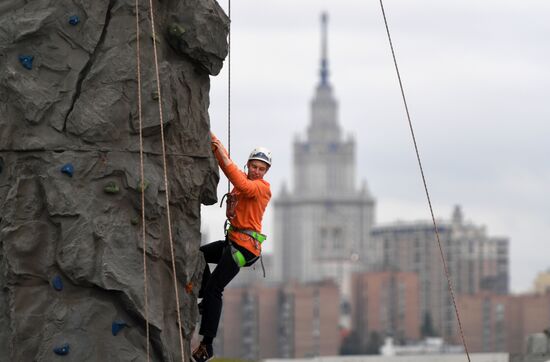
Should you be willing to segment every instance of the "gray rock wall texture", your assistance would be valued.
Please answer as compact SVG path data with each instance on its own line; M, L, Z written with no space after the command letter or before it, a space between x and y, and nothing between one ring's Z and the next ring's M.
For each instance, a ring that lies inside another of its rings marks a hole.
M143 264L142 259L139 137L136 60L136 33L134 0L1 0L0 8L0 361L146 361ZM228 19L215 0L155 0L156 39L158 43L167 154L171 219L176 253L177 277L187 360L189 355L189 340L197 319L196 297L204 261L198 250L200 243L200 205L215 203L218 171L210 150L209 121L209 76L218 73L227 54ZM181 361L167 224L159 117L148 1L140 0L141 49L145 163L146 250L148 259L149 315L153 361Z

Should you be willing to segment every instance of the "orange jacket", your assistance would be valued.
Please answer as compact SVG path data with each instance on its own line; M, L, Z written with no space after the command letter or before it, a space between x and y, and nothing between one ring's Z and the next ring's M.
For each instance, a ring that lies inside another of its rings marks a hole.
M217 147L214 153L223 172L234 186L231 193L235 195L237 199L235 210L235 215L231 221L231 225L238 229L249 230L253 230L261 233L263 215L271 196L270 184L266 181L262 179L252 180L248 179L247 175L237 167L233 161L224 162L222 155L227 157L227 151L222 147ZM231 240L250 251L257 256L261 254L261 244L249 235L230 230L229 236Z

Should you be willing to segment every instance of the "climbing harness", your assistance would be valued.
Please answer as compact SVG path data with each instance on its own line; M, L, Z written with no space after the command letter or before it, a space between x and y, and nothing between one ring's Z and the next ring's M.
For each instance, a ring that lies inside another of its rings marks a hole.
M243 254L237 249L233 246L233 242L229 238L229 231L233 231L245 234L249 236L254 239L256 243L256 247L259 249L258 242L260 245L266 240L267 236L258 232L253 230L240 229L233 227L230 223L229 219L224 222L224 231L227 242L231 245L232 249L232 255L234 260L239 267L248 266L252 265L259 257L264 279L266 276L265 267L263 263L263 259L261 254L252 259L247 262Z
M461 321L458 307L456 302L452 284L449 273L448 268L440 239L438 227L435 218L426 180L423 169L411 119L399 70L393 45L385 12L383 4L383 0L380 0L380 5L386 30L395 68L407 117L410 130L421 175L431 215L435 233L447 281L449 291L453 304L458 323L462 341L468 361L471 361L466 342Z
M267 236L256 231L252 230L240 229L236 228L231 225L230 224L227 230L229 231L233 231L245 234L251 237L257 241L261 244L266 240Z
M242 253L242 252L237 249L231 241L230 243L231 251L233 259L237 265L237 266L242 267L246 265L246 259Z

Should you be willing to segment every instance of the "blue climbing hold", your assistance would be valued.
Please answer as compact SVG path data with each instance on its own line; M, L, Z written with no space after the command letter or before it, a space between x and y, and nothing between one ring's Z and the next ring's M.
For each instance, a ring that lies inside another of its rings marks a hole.
M112 335L115 336L120 332L123 328L128 326L125 321L119 320L115 320L112 324Z
M60 276L58 275L56 275L52 280L52 286L53 286L55 290L60 291L64 290L63 289L63 282Z
M61 168L61 172L66 174L71 177L73 176L74 172L74 167L71 163L67 163Z
M78 24L80 21L79 17L75 15L74 15L69 18L69 24L74 26Z
M33 65L34 56L30 55L20 55L19 58L19 60L23 67L24 67L29 70L31 70Z
M58 355L67 355L69 352L69 345L70 344L66 343L61 346L57 347L56 346L53 350L54 353Z

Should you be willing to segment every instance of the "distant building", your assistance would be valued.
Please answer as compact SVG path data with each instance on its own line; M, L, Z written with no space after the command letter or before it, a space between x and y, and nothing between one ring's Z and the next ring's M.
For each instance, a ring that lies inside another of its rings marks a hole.
M483 292L475 295L463 295L458 297L458 302L461 308L461 319L469 350L473 352L505 352L516 354L525 353L525 341L529 335L542 332L550 326L550 294L540 295L535 294L515 295L499 295L488 292ZM459 334L457 332L453 340L456 343L461 343Z
M256 285L247 287L227 288L224 293L224 302L220 327L215 347L217 354L221 356L251 360L275 356L279 356L278 336L279 310L280 287L275 285Z
M534 284L534 292L538 294L543 294L550 293L550 270L547 270L547 271L539 273L535 279Z
M352 327L356 334L361 346L360 351L366 351L373 333L377 333L380 342L387 336L392 336L394 340L403 343L407 341L419 341L421 325L419 309L419 281L417 273L407 272L389 272L358 273L353 275L352 282L352 296L351 300L352 318Z
M297 139L294 143L294 187L291 191L284 186L278 197L274 201L274 251L276 275L280 280L305 282L329 279L336 281L341 287L347 283L352 272L363 270L366 264L367 245L371 227L374 220L374 201L364 183L362 189L356 188L355 159L355 141L351 137L344 139L338 120L338 107L328 77L328 67L326 39L326 15L322 15L323 37L320 79L311 106L311 119L305 140ZM344 288L344 293L349 291Z
M368 265L375 271L384 271L388 270L419 273L420 317L422 321L430 320L437 334L448 341L453 337L457 327L455 314L432 222L408 222L373 227ZM484 227L464 222L460 208L456 206L451 221L438 221L438 231L455 294L475 294L485 289L500 294L508 294L509 263L508 256L508 239L489 237Z
M215 345L216 353L227 358L238 358L248 360L256 360L268 358L297 358L334 355L338 354L340 343L338 322L339 318L339 291L337 285L331 281L304 284L292 283L287 285L265 284L250 285L246 287L227 288L224 294L224 305L221 323Z

